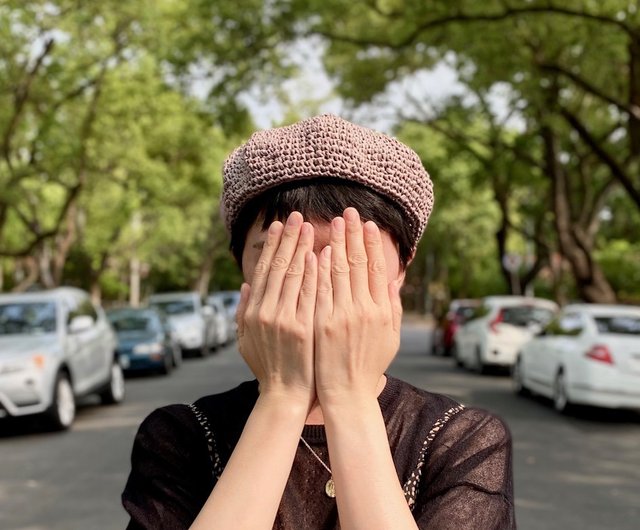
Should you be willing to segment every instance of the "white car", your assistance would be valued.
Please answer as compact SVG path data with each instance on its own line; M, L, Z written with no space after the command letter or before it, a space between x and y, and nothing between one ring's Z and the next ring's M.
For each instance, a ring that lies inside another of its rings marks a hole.
M206 305L197 292L173 292L169 293L160 293L150 296L149 301L150 306L158 309L168 317L174 336L183 351L189 351L194 352L203 357L207 356L211 350L218 346L212 308Z
M207 305L213 310L213 320L216 333L216 344L221 345L227 344L231 339L231 335L233 332L225 305L222 297L210 294L207 299Z
M565 307L559 316L538 336L522 347L513 371L515 391L522 394L530 392L551 398L557 411L564 412L573 404L590 405L611 408L627 408L640 410L640 307L627 306L574 304Z
M240 291L220 291L212 294L215 296L221 298L225 306L230 324L230 340L235 340L237 328L236 315L237 309L240 299Z
M73 288L59 288L47 291L0 295L0 417L42 414L52 428L60 430L68 429L74 421L77 397L93 393L98 393L103 403L120 403L124 398L124 377L116 352L116 337L101 308L93 306L87 293Z
M457 364L482 373L490 366L511 367L515 363L516 357L522 346L551 321L559 309L555 302L540 298L516 296L491 296L483 299L482 303L456 333L454 346L452 354Z

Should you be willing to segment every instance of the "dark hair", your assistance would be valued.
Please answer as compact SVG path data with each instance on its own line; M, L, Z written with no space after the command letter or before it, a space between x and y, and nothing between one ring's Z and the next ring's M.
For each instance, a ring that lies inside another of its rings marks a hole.
M412 256L412 240L409 225L405 221L402 211L393 201L361 184L334 178L324 177L311 180L301 180L269 189L252 199L244 206L232 228L230 248L238 264L242 267L242 256L247 234L257 219L262 218L262 229L266 230L274 220L284 221L292 211L299 211L306 220L314 222L329 222L334 218L342 215L345 209L351 206L357 209L363 221L374 221L381 230L389 233L398 248L401 267L405 269Z

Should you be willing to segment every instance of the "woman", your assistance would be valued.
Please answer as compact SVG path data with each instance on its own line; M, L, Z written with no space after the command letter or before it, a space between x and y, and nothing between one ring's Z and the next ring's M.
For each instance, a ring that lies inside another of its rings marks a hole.
M238 348L257 379L226 392L202 398L190 406L174 405L155 410L141 425L133 447L131 474L123 494L123 503L131 518L129 528L258 529L514 529L510 435L503 422L484 411L467 408L444 396L429 393L384 374L399 348L401 313L399 289L433 205L432 184L417 155L396 140L332 116L320 116L290 126L259 132L230 156L224 167L223 217L231 234L231 248L245 276L238 311Z

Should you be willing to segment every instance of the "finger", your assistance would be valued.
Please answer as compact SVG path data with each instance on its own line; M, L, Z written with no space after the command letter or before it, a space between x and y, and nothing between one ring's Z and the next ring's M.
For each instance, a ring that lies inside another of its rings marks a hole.
M333 300L335 305L343 305L352 302L349 265L346 252L345 229L345 220L341 217L335 217L331 223L330 236L330 241L332 261L331 270L331 277L333 289Z
M244 334L244 317L248 303L250 291L250 287L248 283L242 283L240 291L240 297L238 305L236 311L236 316L237 330L238 338L242 338Z
M329 318L333 312L333 295L332 276L331 272L332 266L332 250L331 246L326 246L321 252L318 261L316 305L315 317L317 321L321 322Z
M269 227L263 248L253 273L251 286L252 286L250 299L259 304L261 303L266 287L272 260L279 246L283 230L283 224L278 221L274 221Z
M298 243L299 236L303 221L302 215L298 212L292 212L289 216L283 230L279 246L271 262L268 276L267 283L261 305L275 309L279 302L281 296L284 279L293 257Z
M312 322L314 317L318 284L318 266L317 259L313 251L308 251L305 256L305 265L304 276L299 295L298 308L298 320L305 322Z
M403 309L402 306L400 293L401 283L399 280L394 280L389 284L388 293L391 304L391 308L393 321L393 328L396 333L400 334Z
M376 224L369 220L364 226L364 242L368 259L368 279L371 296L377 304L383 304L389 301L386 261L385 259L380 231Z
M367 300L371 299L369 289L368 270L367 265L368 259L364 244L362 223L359 214L355 208L349 207L344 212L344 216L346 227L346 250L350 273L351 292L354 299Z
M303 282L305 271L305 258L308 252L313 249L314 232L313 227L310 223L304 222L301 228L296 250L294 255L285 274L279 306L281 308L291 309L291 314L295 313L297 308L300 291Z

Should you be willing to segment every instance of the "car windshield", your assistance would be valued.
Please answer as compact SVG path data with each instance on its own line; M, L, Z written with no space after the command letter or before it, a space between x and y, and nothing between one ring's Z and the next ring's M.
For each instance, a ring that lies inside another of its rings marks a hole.
M596 325L599 333L604 334L620 334L640 336L640 317L634 316L621 315L617 316L603 316L595 317Z
M34 302L32 303L0 303L0 335L29 334L38 334L55 332L56 328L56 306L54 302Z
M179 300L156 301L152 302L152 306L156 307L163 311L165 314L169 315L190 314L195 312L195 306L193 301L188 299L181 299Z
M114 315L109 317L110 320L115 330L119 333L135 331L149 331L153 329L153 323L151 318L147 316L130 314L128 315Z
M223 299L223 302L226 308L232 308L236 306L239 300L239 295L233 294L229 294L231 295L225 295Z
M455 312L456 320L461 323L464 323L472 317L475 313L477 306L459 306Z
M502 317L501 321L504 323L519 327L525 327L537 324L544 326L548 324L552 319L554 314L552 310L545 308L533 306L514 306L510 307L504 307L501 311Z

